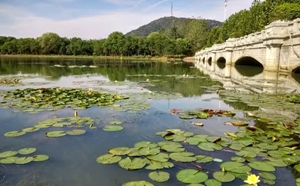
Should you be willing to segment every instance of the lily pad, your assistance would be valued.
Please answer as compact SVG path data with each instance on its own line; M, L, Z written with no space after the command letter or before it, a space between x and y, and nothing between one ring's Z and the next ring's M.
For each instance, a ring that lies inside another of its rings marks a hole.
M178 145L166 145L161 147L162 150L169 152L181 152L185 150L180 144Z
M276 180L276 176L275 175L268 172L260 172L259 175L261 177L268 180Z
M219 181L214 179L210 179L205 181L206 186L220 186L223 184Z
M39 130L39 128L31 127L27 128L25 128L21 131L26 132L35 132Z
M123 127L121 126L108 125L110 126L106 126L102 129L105 131L113 132L118 131L124 130L123 129Z
M128 157L124 159L123 159L118 162L119 166L127 170L135 170L143 168L146 164L146 161L144 159L140 158L135 158L132 160Z
M134 145L134 147L139 148L148 147L152 148L157 147L157 144L156 144L152 142L146 141L142 141L137 143Z
M153 184L145 181L131 181L133 182L129 182L122 185L123 186L155 186Z
M122 124L122 121L118 121L117 120L113 121L110 121L109 124L113 124L118 125Z
M23 135L27 133L23 131L11 131L4 134L5 137L18 137Z
M40 162L45 161L49 159L49 156L45 155L36 155L34 156L33 157L33 161L36 162Z
M15 160L15 164L21 164L19 165L23 164L26 164L31 162L32 160L33 162L33 157L20 157Z
M118 147L111 149L108 151L110 154L117 155L125 155L129 153L130 153L130 148L126 147Z
M14 164L16 159L18 159L18 157L12 156L13 157L9 157L2 159L0 159L0 164Z
M160 148L158 147L152 148L148 147L144 147L144 148L139 149L139 154L145 156L151 155L155 155L159 153L160 152Z
M0 153L0 158L5 158L14 156L19 153L16 151L5 151Z
M161 169L170 168L174 167L174 164L170 162L162 162L150 161L150 164L145 168L148 170L157 170Z
M180 171L176 174L177 179L181 182L186 183L200 183L204 182L208 179L208 175L205 173L198 170L192 169L184 169Z
M21 149L17 152L22 155L27 155L32 153L36 151L36 148L24 148L22 149Z
M225 169L227 171L237 173L246 173L251 171L251 168L248 166L242 163L236 162L225 162L220 165L221 170L222 169Z
M86 133L86 131L84 130L79 129L75 129L75 130L65 132L67 133L65 134L72 135L81 135Z
M161 182L165 182L169 180L170 178L170 174L168 172L158 171L159 172L155 171L150 173L148 174L150 175L148 175L150 179L154 180L152 181Z
M222 150L222 146L218 145L218 144L206 142L207 143L201 143L197 146L201 149L207 151Z
M52 132L48 132L47 131L46 136L52 138L61 137L66 135L66 132L64 131L50 131Z
M215 159L212 157L202 155L198 155L196 156L197 160L197 163L208 163L213 161Z
M99 156L96 160L98 163L103 164L111 164L119 162L122 158L120 157L122 156L116 156L112 154L104 154L106 155Z
M169 155L165 153L159 153L159 154L152 156L147 156L148 159L159 162L167 162L169 159Z
M192 162L197 160L196 156L195 158L194 155L194 154L190 152L182 152L178 153L172 153L168 156L175 161L180 162Z
M228 172L217 171L219 172L215 172L213 173L213 177L217 180L221 182L233 182L231 181L235 180L235 176L232 174Z
M277 170L270 164L265 162L257 161L253 161L255 162L250 162L248 165L254 169L258 170L263 171L269 172Z

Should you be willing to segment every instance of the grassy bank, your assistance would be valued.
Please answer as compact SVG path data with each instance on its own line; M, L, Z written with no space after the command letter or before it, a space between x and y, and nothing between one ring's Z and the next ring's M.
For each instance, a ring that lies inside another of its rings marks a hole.
M142 60L159 61L163 62L172 61L182 61L182 59L180 58L172 58L163 56L163 57L142 56L80 56L62 55L0 55L0 57L5 58L5 57L14 58L14 57L17 58L57 58L76 59L106 59L125 60Z

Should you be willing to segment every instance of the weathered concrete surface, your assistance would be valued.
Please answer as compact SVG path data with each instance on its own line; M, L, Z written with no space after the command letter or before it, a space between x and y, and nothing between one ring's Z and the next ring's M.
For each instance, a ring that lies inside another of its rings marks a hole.
M250 57L262 64L265 70L270 71L292 71L300 66L300 18L288 22L284 21L276 21L265 27L263 31L250 34L240 38L230 38L225 43L213 45L213 46L195 53L195 62L211 66L212 63L223 60L228 65L234 64Z

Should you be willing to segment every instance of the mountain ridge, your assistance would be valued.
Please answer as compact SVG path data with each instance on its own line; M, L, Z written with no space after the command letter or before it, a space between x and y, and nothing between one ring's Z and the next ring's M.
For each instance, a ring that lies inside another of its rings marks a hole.
M152 21L147 24L141 26L136 29L132 30L124 35L129 36L138 36L145 37L149 35L150 33L155 32L169 32L167 31L175 27L177 28L181 27L185 27L183 26L186 25L186 22L191 21L197 20L201 21L205 20L207 24L210 29L214 27L215 26L222 26L222 22L216 20L208 19L204 19L186 18L182 17L166 16L167 17L162 17Z

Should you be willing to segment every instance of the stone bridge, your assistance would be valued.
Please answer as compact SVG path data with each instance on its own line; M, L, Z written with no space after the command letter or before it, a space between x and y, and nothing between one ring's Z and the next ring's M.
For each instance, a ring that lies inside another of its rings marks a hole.
M260 32L253 33L240 38L230 38L224 43L220 44L216 44L209 48L195 53L195 63L202 63L213 69L212 63L226 63L226 65L233 65L237 64L246 65L262 65L266 71L278 71L291 72L300 67L300 18L290 21L279 21L273 22Z

